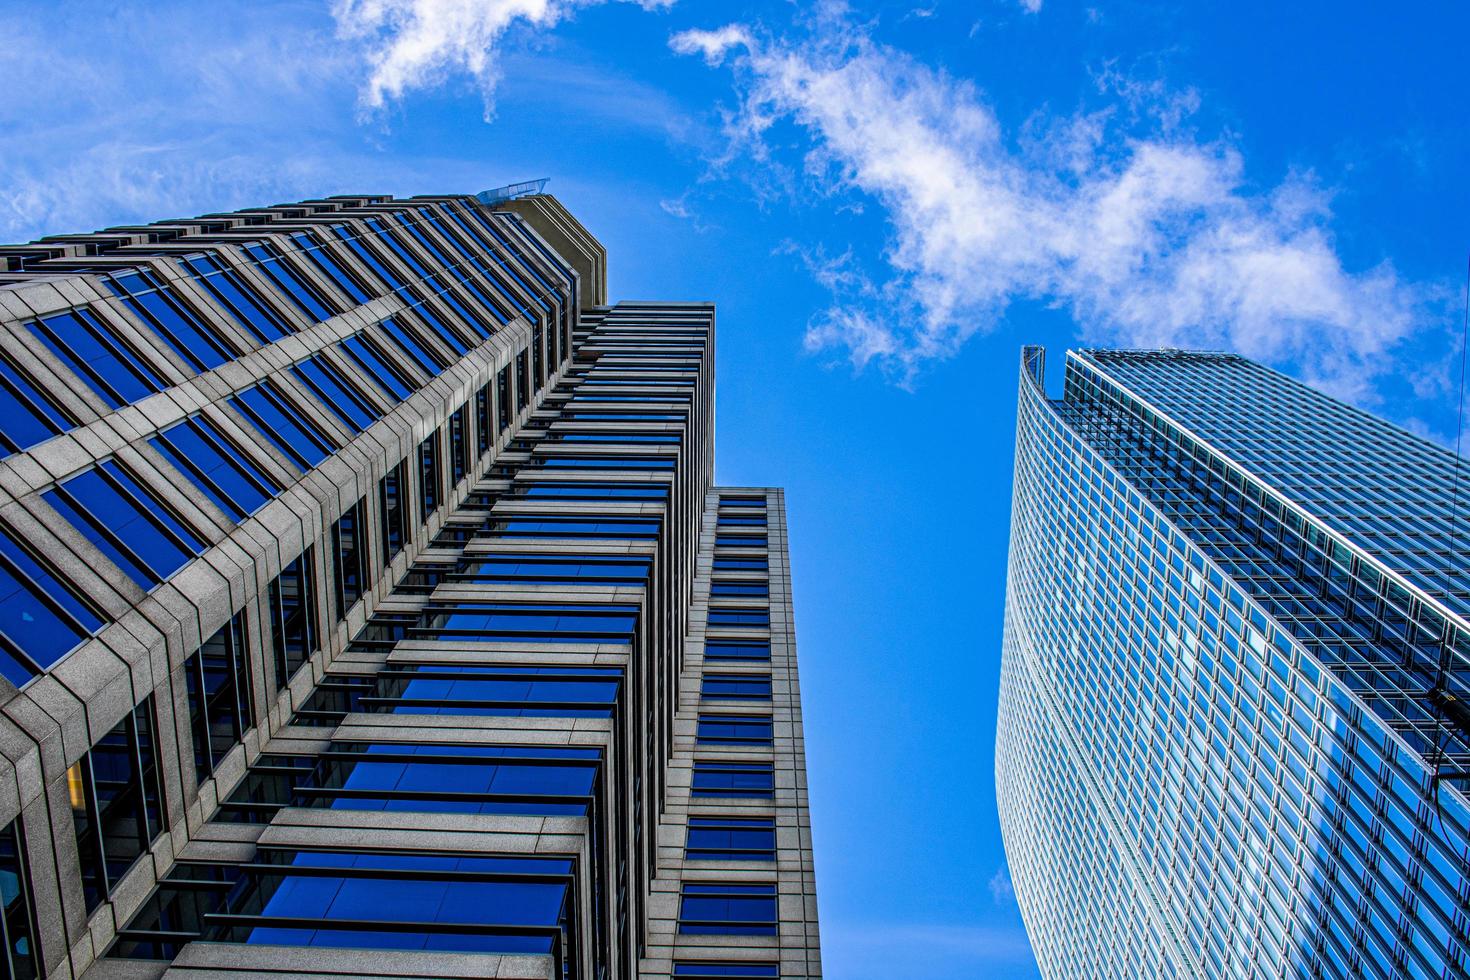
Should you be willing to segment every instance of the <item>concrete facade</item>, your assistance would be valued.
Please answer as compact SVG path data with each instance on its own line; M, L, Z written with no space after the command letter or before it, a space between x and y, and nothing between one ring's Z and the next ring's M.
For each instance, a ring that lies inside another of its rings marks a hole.
M120 978L350 975L420 977L821 976L781 491L713 488L714 308L705 304L605 303L605 253L553 197L488 208L469 197L350 196L0 247L0 617L0 875L7 904L1 976ZM701 714L769 718L769 735L741 743L699 736ZM770 785L716 773L730 793L690 786L698 766L735 760L770 770ZM707 641L740 655L706 660Z

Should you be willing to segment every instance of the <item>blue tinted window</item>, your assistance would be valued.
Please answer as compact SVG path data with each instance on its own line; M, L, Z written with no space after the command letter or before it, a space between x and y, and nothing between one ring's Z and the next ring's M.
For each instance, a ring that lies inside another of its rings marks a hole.
M777 930L777 909L776 888L774 884L718 883L685 882L682 889L678 929L681 934L775 935Z
M402 401L410 395L415 387L410 380L402 376L397 368L389 364L376 348L363 339L361 335L355 335L343 341L341 345L351 359L370 375L381 388L396 401Z
M184 672L197 779L201 782L210 776L225 756L254 724L249 653L246 644L245 613L241 610L184 663Z
M776 978L780 976L778 964L770 964L739 962L701 962L697 963L681 962L674 965L674 976L694 978L698 980L744 980L744 978Z
M711 640L706 643L705 652L705 660L748 660L769 661L772 655L769 643L754 643L723 640Z
M711 584L711 595L756 596L768 596L770 587L764 582L752 582L732 580L726 581L716 580Z
M360 432L382 415L341 375L339 371L318 354L293 366L291 370L352 432Z
M776 836L774 817L711 817L689 816L686 844L686 854L690 859L728 861L751 860L773 860L775 856Z
M774 772L772 762L724 762L700 761L695 763L692 777L692 795L697 797L718 796L769 798L774 795Z
M719 570L746 571L768 571L768 563L767 559L750 558L729 558L716 556L713 562L714 569Z
M329 436L303 416L269 383L262 383L243 391L231 398L231 403L253 426L302 470L310 470L338 448Z
M462 259L457 260L437 245L431 237L423 232L412 216L399 212L397 219L404 229L441 263L445 274L461 284L488 310L498 323L504 324L509 321L498 305L481 286L474 275L474 265ZM477 316L465 309L446 291L443 298L450 301L472 329L483 338L489 335ZM451 236L446 236L463 255L468 255ZM430 213L425 209L422 214Z
M435 377L444 370L445 365L436 357L430 354L402 325L392 318L387 318L380 324L392 340L430 377Z
M287 265L283 260L281 254L273 245L262 243L244 246L243 250L274 283L312 320L319 322L330 318L335 312L309 281Z
M233 357L234 353L205 322L181 303L166 283L149 273L139 271L107 277L103 280L143 322L161 336L178 355L197 370L208 370Z
M743 627L764 626L769 625L769 614L768 610L713 608L709 610L708 621L710 625Z
M488 335L476 320L448 290L446 286L411 254L379 220L371 219L367 222L378 234L379 240L388 246L420 279L430 289L440 296L472 330L482 336ZM457 333L428 312L426 308L420 306L419 310L436 330L442 339L458 354L463 355L468 349Z
M110 895L130 867L147 852L164 825L158 769L158 751L151 696L138 705L84 754L67 772L67 784L77 843L85 905L89 913Z
M0 673L17 686L24 684L30 677L47 669L103 623L73 592L36 561L7 533L0 531Z
M44 318L29 325L44 344L82 378L113 408L136 401L152 393L164 390L168 385L131 350L114 336L91 311L78 309Z
M238 521L254 511L281 488L247 459L206 419L196 416L165 430L150 442L223 510Z
M0 456L25 449L70 428L73 424L56 404L5 359L0 357Z
M326 277L332 281L358 304L368 303L372 298L362 287L354 276L309 232L299 232L292 235L292 240Z
M202 255L180 260L180 265L199 282L230 315L262 343L269 343L284 336L292 331L292 326L265 302L232 270L227 268L212 257Z
M205 543L181 524L154 495L144 489L115 460L108 460L45 493L45 499L146 591L205 549Z
M705 674L702 679L701 693L703 697L717 699L770 700L772 694L771 679L769 675L731 674Z
M698 718L697 739L700 743L714 744L729 743L771 744L773 737L773 724L770 716L701 713Z

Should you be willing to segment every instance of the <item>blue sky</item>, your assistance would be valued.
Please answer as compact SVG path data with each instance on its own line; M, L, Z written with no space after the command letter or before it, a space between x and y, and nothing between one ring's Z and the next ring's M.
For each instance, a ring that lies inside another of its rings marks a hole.
M115 3L0 3L0 67L10 81L0 112L0 241L344 192L442 193L540 177L607 244L612 297L716 301L719 327L718 479L788 488L824 953L831 977L1036 975L1008 882L994 808L992 767L1018 348L1103 343L1231 348L1261 359L1441 441L1453 440L1458 311L1466 263L1467 84L1459 58L1470 15L1459 3L1198 3L925 0L905 3L574 2L570 0L378 0Z

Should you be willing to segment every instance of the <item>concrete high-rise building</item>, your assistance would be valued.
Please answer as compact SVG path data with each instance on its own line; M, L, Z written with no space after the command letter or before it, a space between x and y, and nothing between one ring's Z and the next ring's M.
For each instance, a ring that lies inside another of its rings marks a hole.
M1241 357L1181 350L1069 352L1063 397L1046 397L1040 349L1023 353L996 767L1001 822L1015 894L1046 977L1465 977L1470 974L1470 710L1470 480L1451 453Z
M821 976L783 495L779 489L713 487L714 309L710 304L606 303L603 247L551 196L346 196L0 247L0 898L0 977L175 978L305 977L702 978Z

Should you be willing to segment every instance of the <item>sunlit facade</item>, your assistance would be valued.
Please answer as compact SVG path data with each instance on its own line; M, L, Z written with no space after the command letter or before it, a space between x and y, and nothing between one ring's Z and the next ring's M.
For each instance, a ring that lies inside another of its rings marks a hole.
M714 309L710 304L606 303L603 247L552 196L339 197L0 247L0 898L0 978L486 977L585 980L643 977L817 977L821 975L782 491L713 486Z
M1051 977L1463 977L1470 973L1470 778L1470 568L1470 496L1450 453L1234 354L1169 351L1070 351L1063 395L1049 400L1043 386L1043 352L1032 347L1023 353L996 766L1001 823L1016 895L1044 975Z

